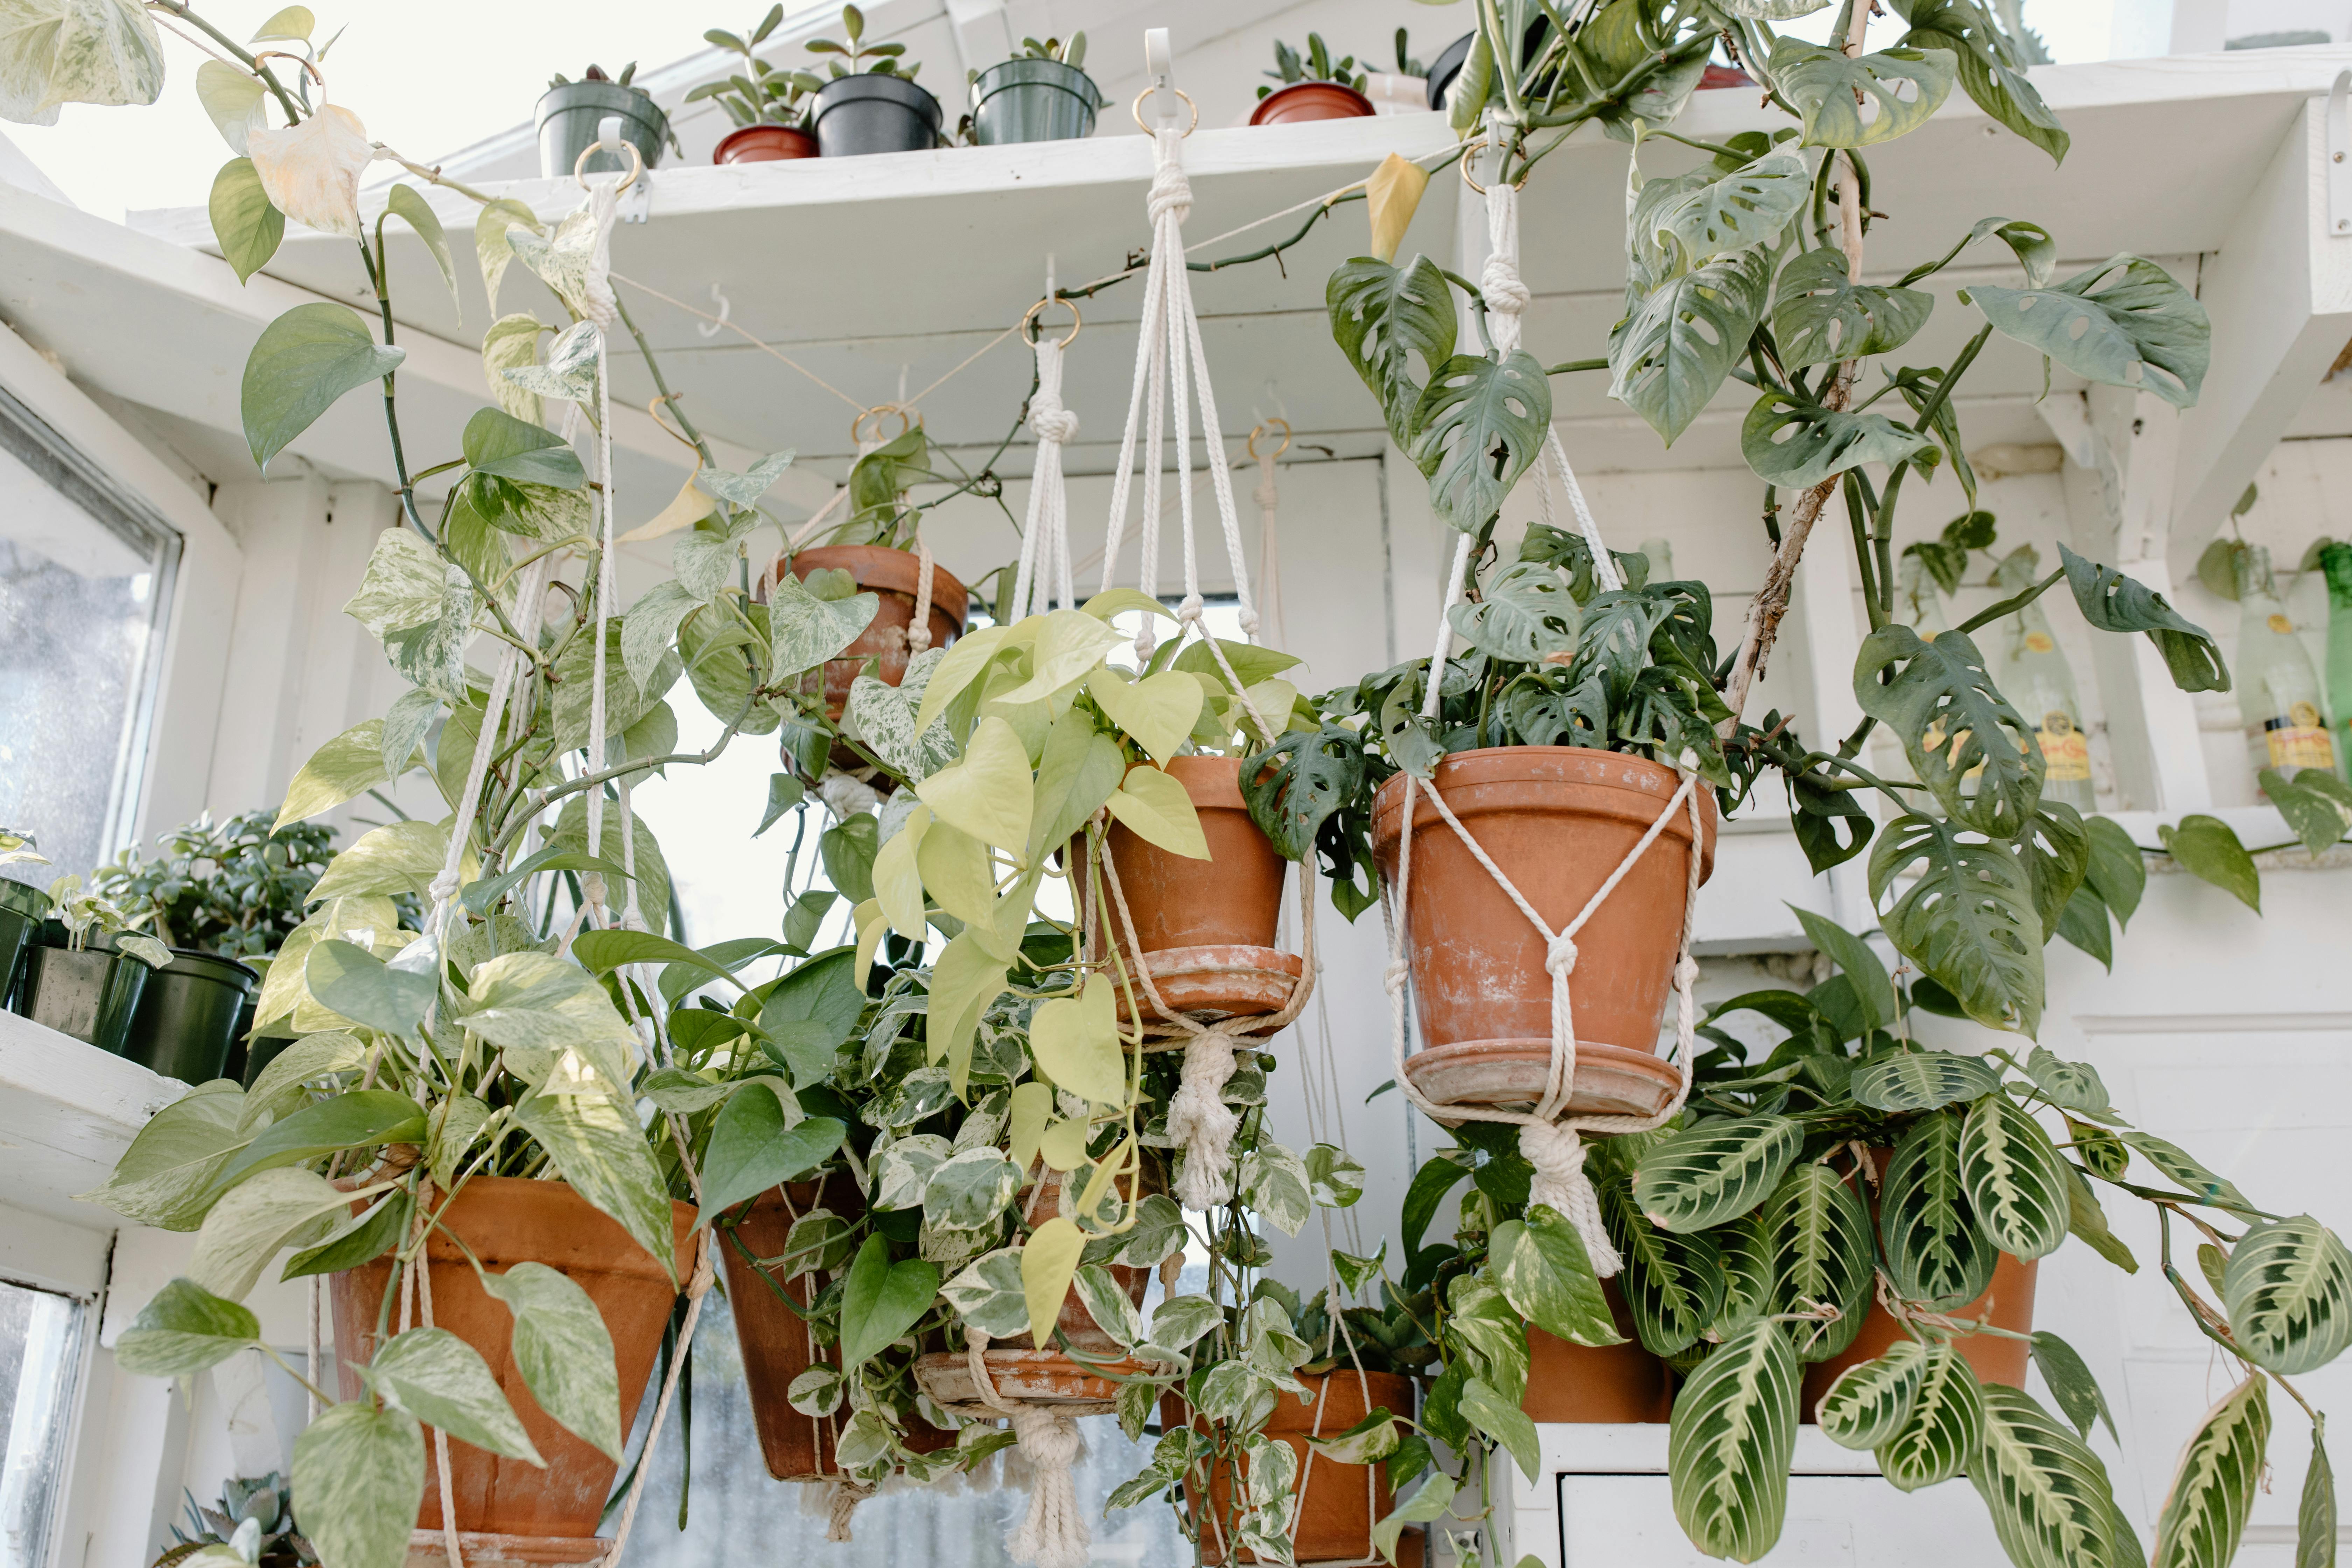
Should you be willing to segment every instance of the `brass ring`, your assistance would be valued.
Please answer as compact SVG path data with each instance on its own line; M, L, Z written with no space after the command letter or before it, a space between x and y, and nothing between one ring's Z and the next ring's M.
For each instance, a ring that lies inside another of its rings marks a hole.
M312 80L323 89L324 84L323 74L314 62L301 56L285 51L264 51L253 57L255 66L258 68L261 61L271 58L283 58L292 60L300 65Z
M616 193L627 191L646 170L644 157L635 144L625 140L622 146L630 154L632 168L616 189ZM603 149L601 142L589 143L575 162L574 177L583 189L588 188L584 174L584 167L588 158Z
M1057 304L1072 310L1073 323L1066 335L1057 346L1066 348L1082 329L1082 319L1076 302L1069 300L1050 298L1039 300L1024 315L1021 323L1023 339L1034 348L1040 340L1034 330L1035 320L1043 310Z
M1147 87L1136 99L1131 108L1131 113L1139 128L1149 134L1154 133L1155 128L1144 121L1140 113L1141 103L1153 92L1159 89L1155 87ZM1196 103L1181 89L1171 87L1167 89L1175 93L1192 110L1191 122L1181 135L1188 137L1197 129L1199 121L1199 110Z
M1482 135L1464 144L1458 164L1459 171L1465 184L1483 197L1488 193L1488 187L1479 183L1472 174L1471 169L1475 151L1489 144L1486 137ZM1526 177L1524 173L1520 180L1507 183L1514 191L1525 188Z
M864 410L853 418L851 435L854 445L863 445L866 439L862 432L864 424L870 418L877 421L878 434L880 419L895 414L901 419L901 429L888 439L894 439L905 434L914 426L914 417L908 409L895 404L882 404Z
M1271 427L1279 426L1282 436L1282 445L1271 455L1277 458L1292 446L1292 430L1287 421L1279 417L1274 417L1260 422L1249 434L1246 443L1247 455L1254 459L1259 457L1256 447L1258 437Z

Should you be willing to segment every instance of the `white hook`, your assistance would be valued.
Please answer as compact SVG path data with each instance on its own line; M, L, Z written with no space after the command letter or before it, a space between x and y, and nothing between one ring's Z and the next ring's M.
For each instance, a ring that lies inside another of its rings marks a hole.
M1271 417L1289 424L1287 409L1279 391L1276 378L1270 376L1264 382L1259 401L1253 407L1253 418L1261 424Z
M607 154L616 158L625 157L623 144L624 120L619 115L606 115L600 120L598 147Z
M705 339L715 338L728 325L731 309L731 302L717 284L712 283L709 291L712 299L719 310L716 322L698 322L695 327L698 334Z
M1172 49L1169 28L1160 27L1146 29L1147 75L1150 80L1155 118L1162 127L1172 126L1177 119L1180 105L1174 90L1172 72Z

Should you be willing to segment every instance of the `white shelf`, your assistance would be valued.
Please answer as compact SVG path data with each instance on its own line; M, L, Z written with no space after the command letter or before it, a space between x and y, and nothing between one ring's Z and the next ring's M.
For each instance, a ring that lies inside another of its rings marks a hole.
M85 1228L112 1230L123 1223L109 1211L74 1199L103 1184L122 1152L154 1113L188 1092L188 1086L9 1012L0 1011L0 1201Z

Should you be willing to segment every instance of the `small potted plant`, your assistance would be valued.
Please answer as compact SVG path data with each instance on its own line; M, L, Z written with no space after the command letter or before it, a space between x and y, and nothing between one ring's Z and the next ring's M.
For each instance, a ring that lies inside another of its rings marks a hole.
M1370 116L1376 111L1364 94L1366 74L1357 71L1353 56L1333 61L1320 35L1310 33L1305 54L1279 40L1275 41L1276 68L1265 73L1276 84L1257 88L1258 102L1248 121L1253 126Z
M100 894L83 891L79 875L58 879L48 889L48 922L24 955L25 971L16 1010L45 1026L120 1056L123 1051L141 997L152 973L172 963L172 952L155 938L137 932L139 921Z
M826 61L830 78L817 93L812 120L824 157L926 150L939 144L943 114L938 100L913 81L920 63L905 61L903 42L864 43L865 17L854 4L842 10L845 41L816 39L806 44L810 52L839 57Z
M1024 37L1021 55L971 76L971 136L975 144L985 146L1091 137L1103 97L1090 77L1081 68L1087 45L1083 31L1066 39Z
M667 118L646 89L633 85L635 61L612 79L593 63L576 83L560 73L551 78L549 90L540 100L535 111L542 178L570 178L577 168L583 174L626 172L627 160L599 152L590 156L583 169L580 157L600 140L602 121L610 116L621 119L623 138L636 149L647 168L658 163L665 143L675 144Z
M818 156L817 141L809 130L806 100L823 86L821 79L807 71L780 71L757 56L757 48L783 19L783 5L776 4L755 29L740 36L716 27L705 33L707 41L741 56L742 67L724 79L698 85L687 94L687 103L715 100L728 113L737 127L719 141L711 158L715 164L793 160Z

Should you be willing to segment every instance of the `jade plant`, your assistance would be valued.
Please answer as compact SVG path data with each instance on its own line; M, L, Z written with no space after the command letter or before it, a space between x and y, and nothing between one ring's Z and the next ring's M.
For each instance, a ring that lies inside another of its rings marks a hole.
M158 836L153 859L131 846L91 873L91 888L126 908L152 910L156 935L167 945L196 948L243 960L268 959L302 921L309 892L331 858L334 829L305 822L277 827L267 810L242 813L216 826L208 815Z
M1330 82L1360 93L1366 85L1367 76L1357 69L1357 61L1351 55L1334 61L1320 34L1309 33L1307 49L1303 52L1277 39L1274 45L1276 68L1263 73L1273 79L1274 86L1259 85L1255 94L1262 100L1282 87L1309 82Z
M718 27L707 30L706 41L741 57L741 66L723 79L698 85L687 93L685 102L716 100L739 128L764 124L805 128L808 116L807 100L822 88L824 80L809 71L781 71L759 57L758 50L783 19L784 8L780 2L752 28L740 35Z
M825 62L830 78L836 79L857 73L896 76L911 80L920 69L919 63L905 60L906 45L894 41L868 44L864 41L865 16L856 5L845 5L841 16L844 40L811 39L804 46L810 52L833 57Z

